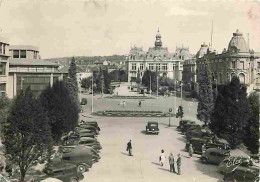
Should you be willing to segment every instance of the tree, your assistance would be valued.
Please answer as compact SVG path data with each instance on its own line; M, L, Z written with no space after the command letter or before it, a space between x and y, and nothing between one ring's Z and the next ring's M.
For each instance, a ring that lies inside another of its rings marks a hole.
M230 144L233 149L242 142L243 137L245 134L245 128L249 121L250 117L249 102L246 96L246 87L240 83L238 77L233 77L230 83L222 88L219 89L214 108L209 125L210 129L219 136L225 137Z
M0 98L0 132L2 129L2 127L6 120L8 115L11 104L11 102L6 95L1 95ZM0 133L0 138L2 134L3 133Z
M140 69L138 69L137 76L136 83L141 83L141 80L140 75L141 77L140 73Z
M85 78L84 77L81 81L81 85L84 89L85 87L85 90L89 89L92 85L92 75L91 77Z
M5 156L10 163L15 166L19 167L21 177L21 181L24 181L25 176L28 169L38 163L48 160L49 156L48 152L50 151L52 138L49 124L49 120L46 113L42 107L40 101L34 98L30 88L28 88L24 91L22 90L16 97L11 108L9 117L8 117L3 129L5 152Z
M184 116L183 108L184 107L180 106L179 105L178 110L176 114L176 118L180 118L179 117L181 118L181 121Z
M260 107L259 100L259 93L255 92L254 92L250 94L248 98L249 99L250 107L250 111L251 115L248 123L246 127L245 128L244 143L251 152L251 153L256 154L258 154L259 150L259 113L260 115L259 108Z
M71 61L70 66L68 72L69 79L68 80L68 85L69 91L71 95L71 98L76 106L77 106L78 110L79 113L80 111L79 99L78 94L78 86L76 74L76 65L74 57L73 57Z
M210 123L210 118L214 105L213 93L212 88L212 82L211 73L207 65L201 71L199 74L198 82L199 84L199 94L197 112L197 118L202 121L203 121L205 125L208 125L209 121Z
M45 90L43 91L39 97L41 101L42 105L47 112L47 114L49 118L49 123L51 127L51 130L53 138L57 143L59 141L63 133L68 132L72 130L76 127L78 120L78 112L77 107L71 98L71 95L68 89L68 86L62 81L58 81L52 86L54 87L49 87Z

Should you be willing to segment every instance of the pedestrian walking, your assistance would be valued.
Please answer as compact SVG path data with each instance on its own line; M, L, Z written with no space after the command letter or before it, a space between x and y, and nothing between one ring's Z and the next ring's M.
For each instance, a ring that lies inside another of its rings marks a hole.
M174 161L175 163L174 158L174 157L172 153L171 152L169 158L170 172L176 173L175 170Z
M189 146L189 153L190 157L192 157L194 152L193 145L191 143Z
M139 102L139 107L141 107L141 99Z
M123 107L127 106L126 105L126 102L124 100L123 102Z
M161 165L162 167L164 163L166 158L163 148L161 151L161 154L159 158L159 161Z
M178 175L182 174L181 173L181 159L180 154L178 154L177 163Z
M126 151L128 151L130 157L131 155L132 157L132 147L131 140L127 143L127 147Z

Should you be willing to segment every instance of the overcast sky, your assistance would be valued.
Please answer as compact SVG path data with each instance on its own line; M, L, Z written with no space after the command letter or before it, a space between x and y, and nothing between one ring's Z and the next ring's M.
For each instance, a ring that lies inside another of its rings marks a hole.
M259 2L255 1L246 2L240 1L208 1L204 0L198 1L177 1L163 0L159 1L151 0L140 0L142 1L125 0L121 1L117 0L91 1L93 0L2 0L0 8L0 35L8 39L10 44L34 45L39 47L42 58L73 56L93 56L119 54L128 54L131 46L142 46L145 51L150 47L154 46L155 36L159 27L162 37L163 46L168 47L169 52L174 52L177 46L189 46L190 52L195 54L199 49L203 42L210 43L211 24L213 19L214 24L213 35L213 48L220 52L227 47L233 33L238 29L242 32L246 40L249 32L250 44L250 48L259 49L260 39L260 7Z

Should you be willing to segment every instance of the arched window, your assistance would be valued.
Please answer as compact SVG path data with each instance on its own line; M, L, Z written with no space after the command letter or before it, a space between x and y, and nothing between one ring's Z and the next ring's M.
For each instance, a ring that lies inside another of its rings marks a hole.
M241 84L245 84L245 75L242 73L239 74L239 79Z

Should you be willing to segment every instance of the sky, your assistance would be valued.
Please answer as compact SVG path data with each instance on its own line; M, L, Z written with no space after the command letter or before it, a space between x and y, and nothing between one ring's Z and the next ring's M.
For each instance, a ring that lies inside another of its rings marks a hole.
M249 47L260 53L260 1L209 0L175 0L97 0L7 0L0 0L0 35L8 40L11 45L33 45L39 47L41 57L45 58L75 56L101 56L117 54L121 55L129 53L131 46L143 47L144 52L154 46L155 36L159 27L162 38L163 47L168 47L169 52L175 52L177 46L182 46L189 47L191 53L196 54L203 42L208 44L211 40L212 21L213 23L213 49L220 53L223 49L228 47L228 44L234 32L238 29L242 32L246 42L249 36Z

